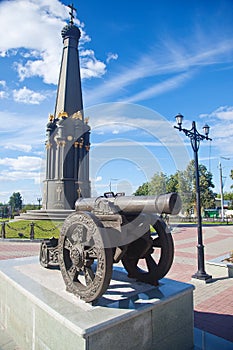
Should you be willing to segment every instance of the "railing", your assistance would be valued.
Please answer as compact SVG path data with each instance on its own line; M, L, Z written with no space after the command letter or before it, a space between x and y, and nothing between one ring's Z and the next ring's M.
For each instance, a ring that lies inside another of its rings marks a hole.
M169 222L172 223L193 223L193 224L197 223L197 217L188 217L174 216L170 216L169 218ZM229 224L233 224L233 218L230 218L226 217L222 223L221 218L214 217L212 218L207 218L203 217L202 220L202 222L203 224L208 223L214 223Z
M30 240L34 240L35 238L35 230L36 228L40 229L40 231L47 233L51 233L55 231L60 228L61 228L62 224L55 226L50 229L46 228L44 228L36 223L34 222L30 222L24 226L15 228L16 227L11 226L8 222L4 221L2 222L1 223L1 229L0 238L5 239L7 238L7 231L11 231L18 232L19 239L20 238L28 238L21 232L24 232L29 229L29 236Z
M18 232L18 237L21 238L28 238L21 232L24 232L29 229L29 239L34 241L35 237L35 230L38 229L43 232L48 234L53 232L61 228L62 224L62 223L49 229L50 228L45 228L41 226L34 222L29 222L25 225L21 227L17 227L17 228L10 225L7 221L3 221L2 223L1 221L1 229L0 238L5 239L7 238L7 233L10 231ZM197 218L193 217L181 217L175 216L177 217L170 216L169 220L164 218L166 220L167 224L178 223L195 223L197 222ZM216 218L203 218L203 223L211 223L218 222L222 219ZM226 218L224 222L221 223L226 224L231 224L233 223L233 219L232 218L230 219Z

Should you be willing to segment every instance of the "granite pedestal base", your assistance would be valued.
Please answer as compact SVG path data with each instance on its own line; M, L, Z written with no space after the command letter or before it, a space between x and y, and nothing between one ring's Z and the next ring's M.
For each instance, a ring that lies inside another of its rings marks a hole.
M212 273L213 277L226 277L233 278L233 263L228 262L226 259L229 258L229 255L224 255L211 260L206 262L206 269Z
M155 287L129 279L124 269L119 266L114 266L113 278L107 292L94 304L87 304L74 296L66 292L63 280L59 270L48 270L41 267L38 261L38 257L15 259L0 262L0 324L14 339L20 348L34 350L44 349L51 350L62 350L66 349L73 350L127 350L131 349L144 350L167 349L178 350L193 349L193 286L164 278L160 282L159 286Z

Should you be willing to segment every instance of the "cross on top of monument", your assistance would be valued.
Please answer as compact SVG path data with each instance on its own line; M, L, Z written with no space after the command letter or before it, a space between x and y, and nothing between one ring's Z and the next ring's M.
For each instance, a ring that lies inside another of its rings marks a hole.
M74 20L74 11L77 12L77 10L78 9L74 8L73 2L70 6L69 4L68 6L71 10L69 13L71 17L70 22L72 25L74 23L73 18Z

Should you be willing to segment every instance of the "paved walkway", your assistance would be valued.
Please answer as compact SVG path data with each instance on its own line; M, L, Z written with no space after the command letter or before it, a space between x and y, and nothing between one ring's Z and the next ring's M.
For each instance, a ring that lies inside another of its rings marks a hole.
M233 344L233 279L217 275L213 275L213 279L211 283L206 284L197 280L190 279L197 270L197 231L195 227L179 227L173 228L173 235L175 246L175 258L171 269L166 277L178 280L179 281L191 283L195 285L194 299L194 315L195 327L213 334L232 342ZM233 226L213 226L211 227L203 227L203 236L205 248L205 259L210 260L226 254L233 250ZM39 254L39 243L12 242L0 240L0 259L9 259L19 257L33 256ZM209 273L207 264L206 266L206 272Z
M173 235L175 246L175 259L170 271L166 277L178 280L184 282L188 282L195 285L194 298L194 317L195 327L203 330L233 342L233 279L219 274L212 274L212 282L207 284L198 280L191 279L191 277L197 270L197 231L196 227L177 227L173 229ZM223 255L228 254L233 248L233 226L217 226L207 227L203 226L203 237L205 248L205 260L211 260ZM207 273L211 273L210 268L206 263L205 268Z

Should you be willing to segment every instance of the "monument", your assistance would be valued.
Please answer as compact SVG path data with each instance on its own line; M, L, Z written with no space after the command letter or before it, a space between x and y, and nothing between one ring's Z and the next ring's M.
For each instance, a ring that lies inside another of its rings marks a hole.
M74 209L76 198L81 198L90 197L89 164L90 136L90 128L88 124L88 118L84 118L80 70L78 45L81 34L80 30L74 23L74 11L76 11L72 3L70 6L70 22L62 29L61 34L63 41L63 50L59 77L54 115L50 114L46 130L47 134L46 145L46 150L45 179L43 183L43 193L42 206L41 210L29 210L25 213L20 215L17 219L27 219L34 220L41 219L64 220Z
M5 328L23 350L38 349L63 350L64 348L86 350L122 349L126 350L139 349L148 350L193 349L193 286L164 278L172 265L174 250L171 232L161 217L161 213L176 214L180 211L181 202L177 193L164 194L157 197L151 196L128 197L121 194L105 193L103 197L90 198L89 165L88 157L90 128L84 118L83 112L78 51L79 29L73 24L74 8L72 4L70 23L62 29L64 47L54 116L51 116L47 127L47 139L46 143L47 155L45 189L42 212L70 211L75 208L64 222L58 244L55 238L42 242L41 247L40 262L43 267L53 266L51 270L43 268L38 264L38 257L11 260L0 262L0 298L1 302L0 325ZM118 265L113 269L112 263ZM54 267L60 267L60 271Z
M44 190L42 206L44 210L69 209L74 209L75 200L80 197L90 197L89 164L90 134L90 128L88 125L88 118L84 120L79 58L78 45L81 33L79 29L73 22L75 8L71 4L70 21L63 29L61 33L63 40L63 51L58 84L55 111L54 115L50 115L47 126L46 155L46 172L44 184Z

